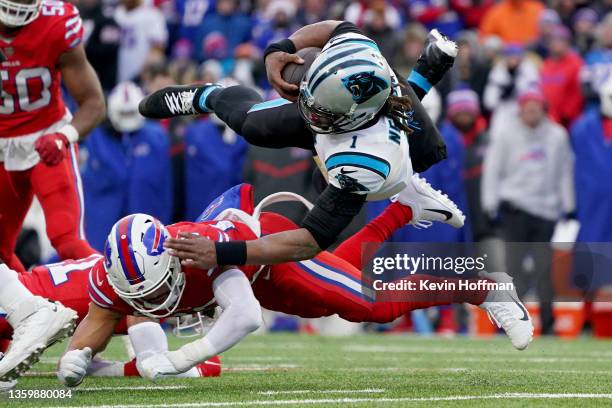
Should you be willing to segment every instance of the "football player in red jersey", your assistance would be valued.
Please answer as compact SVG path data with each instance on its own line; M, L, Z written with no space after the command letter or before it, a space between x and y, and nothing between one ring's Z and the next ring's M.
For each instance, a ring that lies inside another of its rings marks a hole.
M46 347L71 332L77 315L60 305L51 304L29 293L17 278L15 271L24 271L23 266L14 253L15 243L24 218L35 195L41 203L47 224L47 235L62 259L79 259L93 253L83 234L83 203L76 157L76 142L101 121L105 113L103 94L95 72L87 61L82 43L83 35L82 22L77 10L73 5L59 1L25 0L0 0L0 50L7 59L0 61L1 90L0 95L0 257L7 265L0 264L0 307L8 313L7 319L15 329L15 337L8 352L0 362L0 380L13 379L32 365ZM62 99L60 85L61 80L79 106L73 117L68 111Z
M44 211L49 239L62 259L76 259L85 257L92 251L85 239L83 228L83 202L76 155L76 142L96 126L105 116L104 98L97 75L87 60L82 42L83 38L82 21L74 5L60 1L42 0L0 0L0 48L8 59L0 64L0 75L2 79L2 93L0 99L0 209L0 255L12 269L20 271L24 268L13 253L17 235L34 196L38 198ZM62 82L79 107L73 115L68 111L62 98L60 86Z
M98 254L94 254L86 258L78 260L70 260L52 264L37 266L30 272L19 273L19 279L26 288L36 295L60 302L78 313L78 321L82 320L87 313L90 300L88 292L88 281L92 267L103 257ZM166 335L156 322L152 322L150 318L127 316L115 327L115 334L127 334L134 351L132 360L128 362L109 361L94 359L86 374L94 376L139 376L136 363L136 355L143 356L169 351ZM220 359L216 356L198 366L181 376L188 377L207 377L220 375L221 369ZM14 331L0 309L0 352L5 352L10 342Z
M228 208L218 214L213 221L197 223L181 223L164 227L158 220L143 214L130 215L117 222L108 237L104 263L100 262L91 271L89 292L92 300L88 314L78 327L58 367L58 377L64 385L74 386L80 383L89 364L91 355L103 349L119 321L126 315L142 314L154 318L190 314L219 305L223 311L205 336L174 351L139 360L139 371L146 377L152 379L183 372L212 356L225 351L261 325L261 305L270 309L306 317L320 317L336 313L351 321L390 322L410 310L457 301L480 305L497 319L517 348L524 349L531 339L532 325L523 305L516 299L515 291L449 291L442 298L418 302L377 302L364 290L361 280L361 245L366 242L382 243L396 230L412 220L412 210L399 202L394 202L380 216L343 244L333 253L325 252L311 260L262 267L254 266L230 266L216 267L205 271L180 264L177 258L164 249L164 240L190 233L219 242L229 242L239 239L256 239L259 235L295 228L295 224L277 214L267 213L251 216L247 212L234 208ZM429 276L416 275L412 279L437 279ZM223 200L210 204L217 207Z

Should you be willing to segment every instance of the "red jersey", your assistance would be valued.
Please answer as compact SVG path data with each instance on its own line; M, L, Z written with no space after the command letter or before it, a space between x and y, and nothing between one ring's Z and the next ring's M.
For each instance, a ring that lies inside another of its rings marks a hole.
M188 314L216 307L213 291L213 283L220 273L219 267L207 271L196 268L183 267L182 271L185 275L185 288L179 304L173 316ZM169 232L172 237L177 237L180 232L187 232L199 235L215 241L224 242L232 240L253 240L258 238L247 225L239 222L221 221L208 221L199 223L181 222L167 226ZM106 273L102 260L93 267L89 281L89 293L91 300L98 306L126 314L133 315L138 313L115 293L107 279ZM240 268L251 281L260 268L259 266L241 266Z
M56 301L60 301L63 305L76 311L79 317L79 321L87 314L89 302L89 296L87 290L90 273L91 269L98 263L103 264L103 257L97 253L86 258L77 260L69 260L53 264L43 265L36 267L30 272L19 273L19 279L33 294Z
M80 44L83 37L82 21L75 6L61 1L45 0L42 4L40 15L31 23L21 28L11 37L5 37L14 34L4 34L0 36L0 48L9 59L0 64L0 73L2 80L2 93L0 99L0 137L13 137L26 135L41 131L62 119L66 114L66 108L60 91L61 74L58 68L59 56Z

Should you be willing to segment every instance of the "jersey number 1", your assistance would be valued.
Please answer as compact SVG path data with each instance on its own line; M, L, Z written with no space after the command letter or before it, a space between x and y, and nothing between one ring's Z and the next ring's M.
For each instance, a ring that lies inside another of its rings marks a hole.
M92 268L100 258L98 257L91 257L85 260L78 260L76 261L72 260L46 265L54 285L57 286L67 282L69 279L68 274L75 271L81 271Z

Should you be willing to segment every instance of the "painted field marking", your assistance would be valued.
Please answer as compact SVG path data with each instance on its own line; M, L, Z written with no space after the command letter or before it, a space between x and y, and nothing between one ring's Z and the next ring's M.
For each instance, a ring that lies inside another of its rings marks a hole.
M509 393L502 394L431 397L365 398L338 398L294 400L261 400L239 401L184 403L154 404L89 405L87 406L77 406L74 408L194 408L249 406L297 405L344 404L355 404L376 403L374 404L405 402L427 402L450 401L458 401L498 399L612 399L612 394L592 394L570 393L565 394ZM65 406L49 407L50 408L65 408Z
M146 391L155 390L169 390L186 389L190 387L186 385L168 385L166 386L118 386L110 387L112 386L104 387L83 387L73 388L73 390L78 392L83 391L103 391L126 390L142 390Z
M334 390L312 390L294 390L274 391L276 390L260 391L256 393L259 395L268 395L295 394L307 394L311 393L324 394L331 394L354 393L367 393L365 394L374 393L382 393L386 391L385 389L362 389L352 390L348 389L344 390L340 389Z

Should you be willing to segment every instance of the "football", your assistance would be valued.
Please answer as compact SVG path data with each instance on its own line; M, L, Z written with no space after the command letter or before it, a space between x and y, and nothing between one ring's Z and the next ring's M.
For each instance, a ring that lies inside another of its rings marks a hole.
M281 72L282 77L286 82L297 85L299 86L302 79L304 75L320 52L322 48L314 47L308 47L298 51L297 54L304 60L304 64L288 63L283 69L282 74Z

